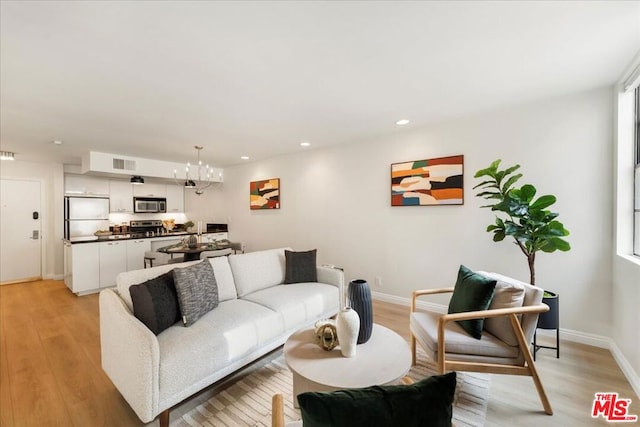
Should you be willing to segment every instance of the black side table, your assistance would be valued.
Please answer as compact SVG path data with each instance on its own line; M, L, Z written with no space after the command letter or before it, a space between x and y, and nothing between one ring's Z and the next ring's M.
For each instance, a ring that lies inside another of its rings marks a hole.
M556 349L556 358L559 358L560 341L559 336L559 295L545 290L545 293L550 294L550 297L543 297L542 302L549 306L549 311L539 315L537 324L533 339L533 354L534 362L536 359L536 354L538 350L542 348L549 349ZM537 329L555 330L556 334L556 347L538 345L536 338L537 333Z

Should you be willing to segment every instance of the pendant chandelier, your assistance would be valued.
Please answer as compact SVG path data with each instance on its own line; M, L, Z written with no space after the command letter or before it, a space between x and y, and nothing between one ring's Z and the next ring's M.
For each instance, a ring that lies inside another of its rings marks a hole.
M174 179L178 185L184 185L185 188L194 189L196 194L199 195L203 194L205 189L209 187L212 184L211 177L213 170L209 165L203 167L202 162L200 159L200 151L204 148L197 145L193 147L197 150L197 162L193 169L197 168L197 174L196 170L192 170L192 165L188 162L185 171L185 180L183 184L177 180L177 170L174 169Z

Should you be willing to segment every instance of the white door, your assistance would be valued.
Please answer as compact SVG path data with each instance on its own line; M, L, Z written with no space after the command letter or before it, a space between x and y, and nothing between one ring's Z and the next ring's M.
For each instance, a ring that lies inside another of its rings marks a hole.
M40 204L41 194L40 182L2 179L0 191L0 284L41 279L41 208Z

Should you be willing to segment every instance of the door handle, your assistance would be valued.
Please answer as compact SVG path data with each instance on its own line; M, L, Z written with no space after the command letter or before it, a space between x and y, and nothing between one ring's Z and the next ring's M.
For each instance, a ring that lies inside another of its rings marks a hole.
M39 230L33 230L30 239L37 240L39 240Z

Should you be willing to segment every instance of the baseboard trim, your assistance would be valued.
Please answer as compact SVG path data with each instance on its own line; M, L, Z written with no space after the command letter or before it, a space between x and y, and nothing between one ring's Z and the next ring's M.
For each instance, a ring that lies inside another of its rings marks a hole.
M631 365L625 357L620 349L615 342L611 339L610 346L610 350L616 362L629 382L632 388L635 392L637 397L640 399L640 377L634 370Z
M640 398L640 376L635 371L615 342L610 338L604 336L577 331L568 329L560 328L560 336L562 340L579 343L609 350L628 381L638 397ZM410 307L410 298L406 298L377 292L372 292L373 299L405 306ZM447 313L447 306L419 300L416 303L418 308L426 309L441 313ZM548 335L550 336L554 335L554 331L538 329L537 333L544 336Z
M373 299L404 306L410 307L411 300L407 298L386 294L378 292L372 292L372 297ZM441 313L447 313L447 306L440 304L433 303L422 300L418 300L416 303L417 307L430 310Z
M562 328L560 328L560 335L562 339L572 342L579 343L596 347L610 350L612 341L610 338L598 335L586 333L578 331ZM555 336L555 332L551 330L538 329L536 333L540 336Z
M62 280L64 279L64 275L62 274L49 274L45 275L44 279L49 280Z

